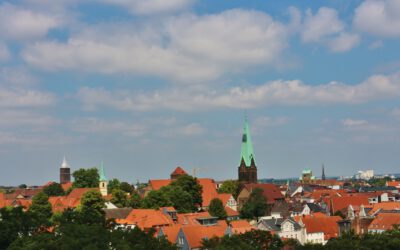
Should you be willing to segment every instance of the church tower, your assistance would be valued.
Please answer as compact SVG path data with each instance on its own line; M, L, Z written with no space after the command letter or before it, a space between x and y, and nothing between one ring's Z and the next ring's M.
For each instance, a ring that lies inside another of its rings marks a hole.
M326 180L325 172L324 167L324 163L322 166L322 175L321 179L324 180Z
M253 147L249 129L248 121L246 115L243 130L241 149L241 153L240 164L238 168L238 177L240 184L257 183L257 169L255 161Z
M60 184L62 184L69 183L71 180L70 166L68 164L64 155L63 161L60 168Z
M100 192L102 195L103 196L107 196L108 194L108 183L107 179L105 175L103 163L102 161L99 174L99 186Z

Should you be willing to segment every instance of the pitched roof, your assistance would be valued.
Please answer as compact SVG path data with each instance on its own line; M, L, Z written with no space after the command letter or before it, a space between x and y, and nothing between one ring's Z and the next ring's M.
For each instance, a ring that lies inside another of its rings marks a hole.
M214 180L209 178L201 178L197 180L202 187L202 195L203 201L202 206L209 206L212 199L216 198L218 195L217 190L217 186Z
M169 226L173 224L173 223L172 219L168 216L164 214L159 210L149 209L133 209L126 218L127 219L117 219L116 222L120 224L124 224L135 225L142 229L148 229L154 227Z
M368 196L364 195L358 195L356 196L350 196L336 197L332 197L328 203L328 207L332 210L333 214L334 212L346 209L350 205L358 205L356 206L365 205L369 205Z
M189 244L190 249L195 248L197 248L201 247L203 238L204 239L210 239L214 237L214 236L219 237L223 237L225 233L227 227L226 223L225 225L218 225L220 224L213 226L200 226L202 225L190 226L182 227L181 229L185 236Z
M339 216L330 216L322 217L308 216L304 216L300 218L301 223L305 225L307 234L308 233L314 233L323 232L325 240L327 240L331 238L335 238L339 236L339 227L337 223L339 221L343 219Z
M253 226L246 220L234 220L236 221L231 221L229 224L233 233L236 234L241 234L249 231L254 230L257 228Z
M234 217L239 216L239 212L234 210L231 208L227 206L226 205L225 210L226 212L228 217Z
M388 230L393 229L393 225L400 225L400 214L396 213L380 213L382 214L378 214L376 218L372 221L368 228L368 229L377 230Z
M66 196L69 198L74 198L81 199L83 195L87 192L91 190L99 190L99 188L75 188Z
M241 153L239 165L241 165L242 161L244 160L245 165L250 168L252 161L255 163L253 147L251 138L250 133L248 121L247 116L245 118L243 130L242 140L241 149Z
M223 205L226 206L229 200L232 196L232 194L224 193L217 194L219 193L217 193L215 198L217 198L221 200Z
M169 241L174 244L176 243L177 237L180 230L182 226L178 224L175 224L175 225L164 227L163 227L159 230L163 232L162 233L166 238Z
M204 218L211 217L211 215L207 212L199 212L197 213L185 213L177 214L178 219L178 223L185 226L188 225L200 225L200 224L197 219L200 218Z
M62 187L64 191L66 191L70 188L72 187L73 183L72 182L69 182L61 184Z
M104 209L106 218L109 219L111 218L116 219L125 219L133 209L131 208L116 208L114 209Z
M369 214L373 214L378 211L381 210L400 210L400 203L398 202L384 202L380 203L376 203L372 205L372 210L369 211Z
M186 171L185 171L179 166L170 174L173 175L182 175L187 174Z
M251 193L253 189L259 188L263 190L263 194L265 198L266 198L268 203L273 203L277 200L281 200L285 198L284 197L277 186L273 184L245 184L244 188L245 188L250 191Z
M386 186L396 187L400 187L400 182L398 181L387 181L386 184Z
M152 188L152 190L158 190L165 186L169 185L172 181L171 179L152 179L154 180L149 180L149 184Z

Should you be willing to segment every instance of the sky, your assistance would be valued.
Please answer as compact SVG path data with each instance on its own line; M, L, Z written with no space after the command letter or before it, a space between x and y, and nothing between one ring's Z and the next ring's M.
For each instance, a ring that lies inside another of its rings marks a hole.
M259 178L298 177L304 168L311 168L318 178L323 163L327 176L349 176L359 170L374 169L376 173L399 173L400 164L400 0L329 0L325 1L287 0L145 0L15 0L0 2L0 185L36 184L41 185L51 180L58 181L59 170L64 154L73 170L98 166L103 161L107 178L116 178L133 183L150 179L168 178L176 166L182 166L189 174L196 170L198 177L209 177L219 180L237 178L244 113L248 114Z

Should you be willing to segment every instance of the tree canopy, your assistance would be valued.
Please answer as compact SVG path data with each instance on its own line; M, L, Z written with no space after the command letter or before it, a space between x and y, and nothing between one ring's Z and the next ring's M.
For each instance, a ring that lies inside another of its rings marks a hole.
M224 181L218 190L219 193L225 193L232 194L235 199L237 198L239 189L239 182L236 180L227 180L225 181Z
M240 212L241 216L242 217L248 219L254 219L254 218L258 220L258 217L265 215L267 208L268 208L267 201L263 194L263 190L259 188L255 188L250 195L249 199L243 206Z
M209 210L208 210L211 216L214 216L219 218L220 219L224 219L227 217L227 213L226 212L223 204L221 200L217 198L213 198L210 203Z
M91 188L98 187L99 183L99 176L98 169L96 168L82 169L82 168L73 172L74 181L73 186L75 188Z
M63 188L62 188L61 184L55 182L47 186L43 189L43 192L48 196L63 196L65 193Z

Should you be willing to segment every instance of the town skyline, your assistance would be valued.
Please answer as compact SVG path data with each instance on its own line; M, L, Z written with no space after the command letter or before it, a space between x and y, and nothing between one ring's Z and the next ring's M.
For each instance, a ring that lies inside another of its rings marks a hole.
M374 169L376 173L397 173L400 165L400 52L398 48L400 37L400 5L394 0L358 0L351 3L331 0L320 2L286 0L282 1L230 1L192 0L156 1L122 1L96 0L84 1L19 0L0 2L0 167L5 174L0 175L0 185L41 184L58 179L58 169L65 154L72 170L97 166L103 161L110 177L133 182L165 177L178 165L190 173L195 168L199 177L211 177L217 180L235 179L240 161L240 144L244 113L248 114L259 178L285 178L299 176L304 168L311 168L316 176L320 176L322 163L328 176L350 176L361 170Z

